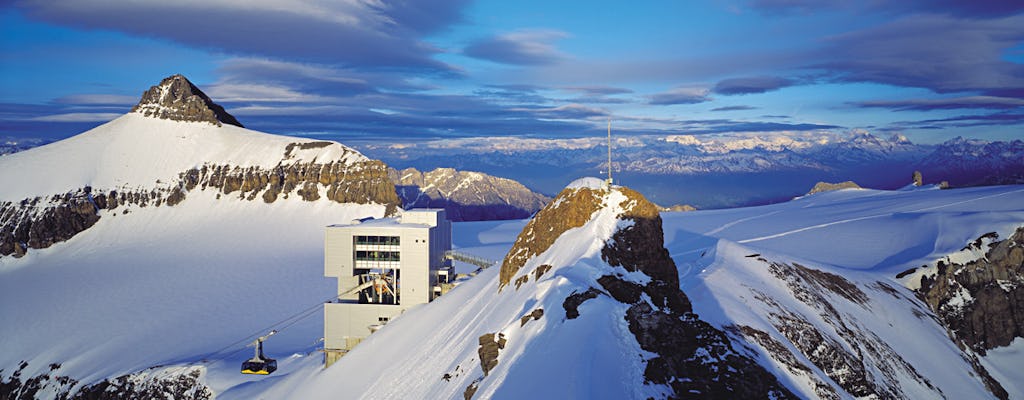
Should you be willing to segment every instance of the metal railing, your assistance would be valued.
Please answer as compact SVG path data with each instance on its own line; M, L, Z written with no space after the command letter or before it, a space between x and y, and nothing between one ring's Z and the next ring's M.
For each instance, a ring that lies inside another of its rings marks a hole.
M497 261L474 255L453 250L449 250L444 253L446 259L463 262L477 266L481 268L487 268L498 264Z

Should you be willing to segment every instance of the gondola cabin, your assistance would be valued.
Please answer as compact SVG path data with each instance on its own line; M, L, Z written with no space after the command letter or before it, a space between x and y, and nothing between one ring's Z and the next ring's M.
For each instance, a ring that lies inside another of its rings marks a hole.
M265 335L260 337L251 344L255 349L254 357L244 362L241 367L241 374L268 375L277 370L277 365L276 360L266 357L263 352L263 342L271 336L277 333L276 329Z

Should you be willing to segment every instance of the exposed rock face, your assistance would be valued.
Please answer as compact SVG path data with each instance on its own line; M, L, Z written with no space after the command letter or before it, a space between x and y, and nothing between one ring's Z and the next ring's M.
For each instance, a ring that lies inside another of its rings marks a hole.
M481 366L485 377L498 363L498 357L500 350L504 349L507 342L503 334L488 333L479 337L478 342L479 342L478 355L480 358Z
M808 195L823 192L832 191L851 188L858 189L862 187L854 182L850 181L843 181L845 182L835 183L819 182L815 184L813 188L807 193Z
M130 110L150 117L180 121L195 122L207 122L219 126L224 123L243 127L240 123L222 107L214 103L209 97L180 74L176 74L162 80L158 85L152 87L144 92L139 103Z
M0 202L0 255L13 255L19 257L25 254L29 248L46 248L57 242L63 241L90 227L98 221L97 206L93 201L90 188L85 188L77 192L53 197L46 200L39 198L18 202Z
M50 365L50 371L30 378L21 376L28 363L22 362L19 370L14 372L6 381L0 381L0 399L23 400L35 399L40 396L64 400L106 400L135 399L170 400L208 400L214 398L214 393L204 382L205 367L180 367L155 368L102 381L94 384L81 386L82 382L57 374L61 364Z
M800 265L768 262L771 273L786 283L797 300L816 310L838 334L838 339L823 331L805 316L779 306L768 298L758 299L770 304L776 304L775 310L768 316L773 326L789 340L809 360L848 393L856 397L899 398L907 396L901 391L900 374L914 377L929 387L934 387L885 342L856 326L849 325L829 296L833 294L863 307L869 298L858 286L840 276Z
M912 184L915 186L919 186L917 187L923 186L923 176L921 172L919 171L914 171L912 175Z
M966 248L985 252L983 257L965 264L939 262L936 274L922 276L918 294L939 317L958 343L984 356L987 350L1008 345L1017 337L1024 337L1024 227L1020 227L1011 237L1004 240L990 243L985 247L983 239L997 237L994 232L979 238Z
M280 164L272 169L209 164L180 173L178 179L169 186L147 191L121 191L113 190L96 193L90 186L71 193L43 198L26 199L19 202L0 202L0 256L12 255L21 256L30 249L46 248L56 243L64 241L89 228L105 215L111 215L120 207L128 214L128 207L174 206L187 198L192 191L214 190L223 195L232 195L244 201L260 200L268 204L293 195L308 201L315 201L323 197L338 203L382 204L387 206L386 214L394 214L398 209L399 201L393 186L388 178L387 168L381 161L369 160L348 164L340 162Z
M547 250L561 234L570 229L582 226L588 222L593 214L601 208L601 198L596 190L584 189L565 189L551 202L552 206L546 207L538 212L527 224L519 235L503 261L499 275L499 287L506 286L527 260ZM565 207L560 207L562 203L569 205Z
M688 298L680 289L677 267L664 246L664 235L658 207L633 190L620 187L583 187L566 188L546 207L536 214L520 234L504 262L500 272L501 286L514 281L517 286L525 284L534 273L528 273L514 279L527 260L551 247L557 238L570 229L584 225L606 206L617 210L617 228L601 249L600 257L617 271L596 278L595 286L569 294L562 303L567 320L587 317L580 307L583 303L600 298L608 298L628 306L622 316L638 345L647 353L644 372L645 383L671 388L670 398L797 398L778 379L750 358L735 349L728 335L702 320L694 313ZM622 199L620 204L604 204L610 199ZM639 274L650 278L637 280Z
M731 398L797 398L794 394L778 382L777 378L751 359L735 351L729 337L694 314L688 298L680 289L677 268L663 242L662 222L657 207L632 190L622 189L632 204L622 216L622 220L634 222L614 233L601 252L602 257L609 265L622 267L629 272L639 271L651 278L647 284L642 285L616 275L606 275L598 279L599 284L615 299L630 306L625 316L630 329L642 349L657 354L648 360L644 375L649 383L669 385L677 397Z
M459 171L449 168L440 168L427 172L422 172L412 168L401 170L390 170L390 175L405 209L420 207L445 208L448 218L453 221L464 221L518 219L527 218L546 204L550 199L543 195L533 192L518 182L477 172Z

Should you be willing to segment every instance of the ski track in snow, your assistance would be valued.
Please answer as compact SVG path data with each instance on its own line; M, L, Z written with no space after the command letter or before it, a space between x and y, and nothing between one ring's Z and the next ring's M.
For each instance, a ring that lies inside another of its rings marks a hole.
M829 222L792 230L771 235L757 237L748 239L739 240L736 242L744 244L787 236L793 234L827 227L852 222L883 217L892 216L898 213L915 213L933 210L967 203L980 200L1008 195L1016 193L1024 192L1024 188L1016 191L998 193L960 201L912 210L891 212L872 215ZM711 235L719 232L725 228L756 217L751 217L728 224L727 225L706 234ZM782 211L775 212L762 215L762 216L768 216Z

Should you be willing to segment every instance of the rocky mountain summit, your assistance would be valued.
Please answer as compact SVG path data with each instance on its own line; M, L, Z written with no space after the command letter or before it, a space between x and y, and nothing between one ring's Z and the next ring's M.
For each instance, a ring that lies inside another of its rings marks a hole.
M389 174L405 209L420 207L445 208L449 219L453 221L468 221L514 219L526 218L542 208L551 198L532 191L517 181L469 171L460 171L450 168L440 168L427 172L422 172L412 167L401 170L390 169Z
M664 244L664 235L658 207L630 188L604 185L594 178L590 182L565 189L530 221L520 234L501 267L499 289L514 283L514 291L553 268L545 263L521 274L531 259L546 252L567 231L583 227L602 212L611 212L619 222L600 251L600 258L612 268L596 278L586 290L577 290L566 296L561 304L568 321L588 314L582 305L599 298L622 304L624 311L621 316L638 346L647 352L643 376L646 385L663 385L671 389L665 396L671 398L699 397L710 398L797 398L794 394L754 360L740 350L727 333L712 326L695 314L688 298L680 289L678 271Z
M237 119L225 111L223 107L215 103L204 93L183 76L178 73L162 80L158 85L153 86L144 92L139 103L132 107L131 112L138 113L146 116L177 121L196 122L207 122L219 126L223 123L243 127Z
M0 170L33 172L26 174L0 176L0 184L5 190L0 197L0 256L21 256L31 249L46 248L69 239L105 218L147 207L172 207L202 192L213 193L216 200L260 201L269 204L292 197L308 201L385 205L388 214L396 212L401 203L389 178L387 166L339 143L288 138L241 129L241 124L181 75L174 75L148 90L132 112L99 127L74 137L0 158Z

